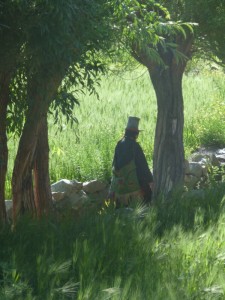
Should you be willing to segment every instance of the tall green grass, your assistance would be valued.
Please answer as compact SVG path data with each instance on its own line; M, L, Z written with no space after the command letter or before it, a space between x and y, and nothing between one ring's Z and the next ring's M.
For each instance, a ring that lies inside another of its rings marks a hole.
M13 232L9 226L0 230L0 300L62 300L66 299L89 300L180 300L212 300L225 298L225 275L224 271L225 255L225 185L216 183L202 193L174 194L171 202L158 201L155 205L148 209L138 204L132 209L117 210L108 203L99 211L87 212L77 219L70 214L57 219L54 215L38 221L25 216L18 223ZM57 133L52 119L49 117L50 158L51 180L55 181L61 178L84 180L98 178L109 180L111 173L111 163L115 144L122 135L129 115L135 115L141 117L140 128L145 130L140 134L140 142L143 147L150 165L152 160L156 114L156 104L155 95L146 71L141 77L135 73L104 77L99 91L100 101L93 96L83 96L76 110L79 125L75 125L71 129L65 122L62 132ZM203 72L197 75L186 75L183 80L185 109L185 122L184 139L186 155L201 144L209 145L214 144L224 146L225 137L224 104L225 87L223 74ZM11 139L9 143L10 151L10 159L7 185L10 198L10 189L9 185L12 168L18 142Z
M122 137L127 121L129 115L135 115L141 117L140 128L144 130L139 136L139 140L146 154L150 166L152 166L155 127L157 115L157 110L155 94L148 74L143 69L140 77L140 72L132 74L127 73L122 75L112 76L103 78L100 88L98 90L100 99L98 100L93 96L82 96L80 103L80 107L77 107L76 115L80 123L71 129L65 124L63 131L55 136L55 128L50 125L50 139L51 157L51 177L53 181L63 177L75 178L79 180L87 180L95 178L99 178L109 180L111 173L111 163L116 142ZM223 81L224 74L214 75L206 73L199 76L184 76L183 87L185 114L184 142L186 154L189 155L192 150L203 144L208 145L214 141L218 144L225 145L225 119L224 102L225 86ZM78 133L79 139L76 138Z
M198 199L193 194L183 199L181 194L174 195L174 201L165 203L158 203L149 209L139 205L135 206L133 211L128 209L116 210L109 203L101 211L83 215L78 219L68 216L57 221L54 217L37 221L25 217L21 219L14 231L6 228L0 232L0 299L5 300L58 300L71 299L104 300L108 299L119 300L163 300L196 299L200 300L211 299L224 299L225 293L225 275L224 271L225 253L225 231L224 226L225 218L224 201L225 185L219 185L206 191L203 198Z
M206 146L225 147L225 91L224 74L219 72L213 72L205 71L199 76L186 76L183 82L184 95L185 115L184 142L185 148L188 154L200 146Z
M80 124L74 124L73 129L64 121L61 132L57 132L57 128L50 116L49 121L50 165L50 173L51 181L54 182L62 178L75 179L83 181L97 178L109 181L111 174L111 163L116 142L122 137L129 114L141 117L140 128L144 130L140 135L139 140L146 154L149 165L152 167L155 128L157 113L157 108L155 94L148 74L144 68L131 72L113 74L102 78L101 84L98 89L99 101L95 95L82 95L80 99L80 106L76 106L75 113ZM183 81L184 111L185 117L184 140L185 151L187 156L195 149L201 145L210 145L225 146L225 93L224 74L217 72L212 73L205 71L196 75L185 75ZM9 170L7 180L7 198L11 197L10 192L10 181L14 158L17 148L17 143L10 139L9 143L10 153Z

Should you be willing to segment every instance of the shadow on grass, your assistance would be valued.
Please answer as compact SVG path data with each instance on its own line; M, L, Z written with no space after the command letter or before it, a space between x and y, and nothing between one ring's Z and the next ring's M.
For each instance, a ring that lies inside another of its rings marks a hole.
M217 222L224 209L225 184L219 184L204 191L190 192L184 195L180 193L174 194L171 201L159 201L149 209L140 205L135 208L116 211L113 205L108 205L100 212L88 212L80 218L75 219L72 215L67 215L62 219L58 220L53 216L38 221L26 216L21 219L12 233L9 226L0 232L0 299L61 299L65 299L72 295L72 299L77 299L76 294L79 290L79 299L111 299L98 296L108 287L127 287L126 296L117 299L130 299L132 293L138 290L139 296L135 299L166 299L167 291L161 288L161 281L166 280L171 280L171 267L169 263L173 254L167 251L164 244L160 244L160 237L177 225L184 231L192 231L200 227L203 229ZM176 269L173 265L174 271L174 285L180 284ZM176 299L181 299L184 291L176 289ZM176 263L178 260L178 254L176 254ZM84 294L89 292L89 298ZM173 239L170 244L175 244ZM12 297L6 296L11 293Z
M217 222L220 216L224 211L225 201L225 183L219 183L211 186L211 187L204 190L194 190L183 193L179 192L173 194L170 200L166 200L158 199L153 207L156 211L156 217L157 225L155 230L155 234L162 235L165 230L170 230L174 225L179 225L185 230L192 230L200 226L206 229L209 225Z

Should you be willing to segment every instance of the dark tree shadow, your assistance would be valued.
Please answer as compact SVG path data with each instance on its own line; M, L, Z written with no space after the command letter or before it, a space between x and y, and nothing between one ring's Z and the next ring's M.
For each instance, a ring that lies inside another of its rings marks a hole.
M179 192L173 194L169 200L158 199L154 204L154 208L156 212L157 227L155 231L156 234L161 235L163 234L165 230L170 230L174 225L179 225L185 230L193 230L197 225L201 225L205 229L211 224L217 222L221 214L224 213L225 201L225 183L217 183L206 189L196 190L191 191L183 193Z

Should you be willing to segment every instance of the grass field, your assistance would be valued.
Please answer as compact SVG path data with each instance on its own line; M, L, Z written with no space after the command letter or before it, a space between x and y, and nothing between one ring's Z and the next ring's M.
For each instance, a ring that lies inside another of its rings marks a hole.
M110 180L111 172L111 163L116 142L122 137L129 115L141 117L140 128L144 130L140 135L139 141L143 148L150 166L152 166L152 161L154 142L154 133L157 114L156 97L148 73L143 69L134 72L113 74L102 79L101 85L98 89L99 101L96 96L80 95L80 106L76 107L75 114L80 124L74 124L73 129L63 121L63 130L59 132L57 126L53 124L53 119L49 118L50 167L50 181L54 182L62 178L75 179L83 181L97 178L106 180ZM184 141L186 156L202 144L224 146L225 142L225 94L224 73L205 71L196 75L191 74L184 76L183 83L184 109L185 118ZM10 152L9 169L7 180L7 198L10 198L10 181L13 163L17 147L17 142L11 139L9 143Z
M117 212L108 202L101 211L86 214L78 219L67 216L59 221L52 217L37 221L25 217L21 219L14 231L7 227L0 231L0 300L62 300L66 299L91 300L225 300L225 185L215 183L203 193L202 198L190 193L185 198L180 194L174 195L173 201L164 203L159 202L149 209L137 205L133 211L126 209ZM109 180L111 175L111 162L115 145L122 135L129 115L135 115L141 118L140 127L143 131L139 140L144 149L150 166L152 161L156 115L156 100L148 75L145 71L141 77L140 73L122 74L103 78L99 91L100 101L92 96L82 96L75 113L80 123L72 128L64 123L62 132L56 133L57 128L53 126L53 120L49 119L50 166L52 182L62 178L84 180L98 178ZM185 123L184 140L186 156L201 144L225 146L225 87L223 74L206 71L196 75L186 75L183 80L185 109ZM10 175L16 150L16 142L11 139L9 143L10 155L7 196L10 197Z
M63 177L75 178L79 180L98 178L109 180L111 173L111 163L115 145L118 140L122 137L127 121L129 115L139 116L141 119L140 124L140 128L144 130L139 136L139 140L144 149L150 166L152 166L152 161L154 142L154 134L157 114L157 110L155 94L148 75L144 70L141 77L140 73L115 75L108 78L104 78L99 89L99 100L92 96L83 96L80 101L80 106L76 110L76 115L80 124L71 128L65 124L63 131L55 136L55 128L50 125L51 169L51 177L53 181ZM185 76L183 83L183 88L185 107L185 120L184 143L187 157L192 150L196 148L201 144L209 145L211 143L219 145L225 145L225 94L224 75L206 73L199 76Z

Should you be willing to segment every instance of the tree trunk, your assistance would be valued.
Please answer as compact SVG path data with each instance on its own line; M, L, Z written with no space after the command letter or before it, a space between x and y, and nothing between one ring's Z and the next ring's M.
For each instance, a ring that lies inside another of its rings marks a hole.
M36 149L34 164L34 189L35 203L38 217L41 217L42 214L48 214L49 210L52 205L52 198L50 186L49 169L49 152L48 135L47 114L42 117L41 123L40 125L38 139Z
M13 209L13 219L15 220L18 215L23 214L25 210L32 212L34 215L36 212L36 208L34 202L33 192L32 175L33 160L37 142L38 131L40 120L40 115L41 106L37 107L36 112L28 110L28 117L25 123L22 134L20 140L14 166L12 178Z
M153 165L154 183L154 193L157 197L161 193L167 195L173 188L182 186L184 177L184 158L183 135L183 128L184 122L183 107L182 84L182 72L180 66L171 62L166 68L160 72L154 68L149 70L152 82L156 93L157 99L158 112L155 137Z
M32 172L34 165L35 152L38 144L39 133L42 134L40 130L42 126L42 120L47 114L48 109L54 94L55 94L60 84L63 77L62 76L46 78L46 76L41 76L40 74L36 77L29 81L28 94L29 95L28 108L26 119L20 140L18 150L15 161L12 178L13 209L13 219L15 223L18 216L24 213L24 211L28 211L37 216L37 210L43 205L36 206L35 198L38 202L39 196L34 197ZM37 188L41 188L39 182L35 190L37 194ZM43 195L41 191L38 191L39 195ZM35 176L37 180L37 172Z
M5 223L6 221L6 217L5 196L5 184L7 168L8 160L8 150L7 143L6 126L7 108L9 101L9 92L10 76L4 75L0 76L0 130L0 225Z
M177 44L177 50L186 56L186 59L178 61L171 50L163 48L159 45L158 48L158 52L165 66L163 66L154 61L143 52L139 51L138 56L136 48L134 56L136 59L147 67L154 87L157 99L158 112L155 137L153 164L154 188L154 198L158 197L160 194L166 197L175 189L183 186L184 176L184 158L183 135L184 117L183 108L182 79L188 57L190 57L190 51L193 38L192 34L187 34L186 39L183 36L177 35L175 43Z

